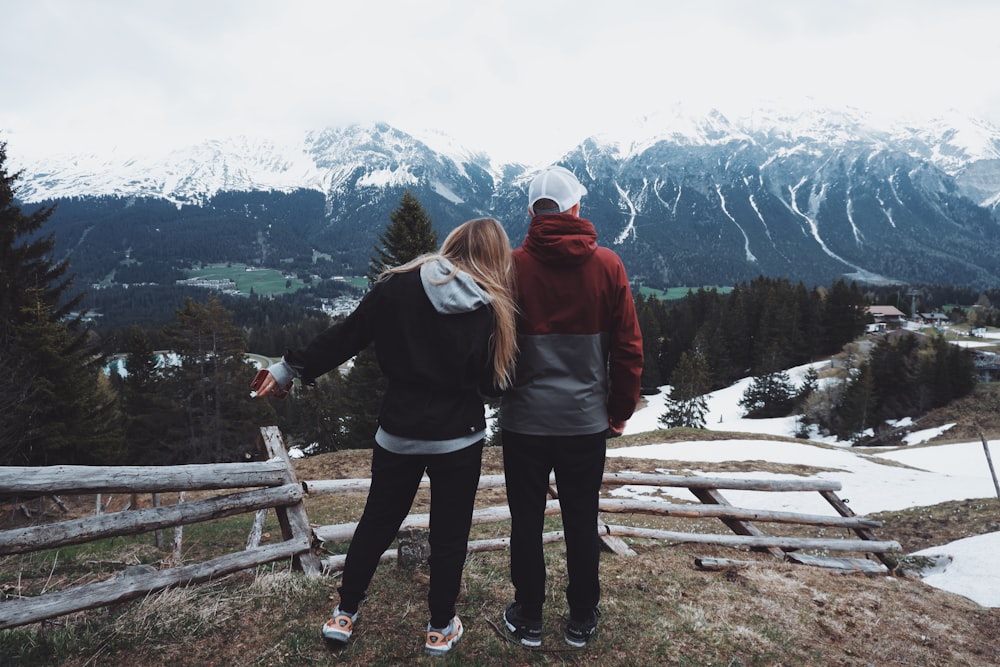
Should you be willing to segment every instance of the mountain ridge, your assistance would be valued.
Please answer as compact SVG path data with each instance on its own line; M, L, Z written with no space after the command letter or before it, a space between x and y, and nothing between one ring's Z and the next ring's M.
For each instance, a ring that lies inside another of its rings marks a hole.
M576 172L589 190L583 210L596 224L603 243L614 247L638 281L657 286L734 283L762 274L818 283L837 275L867 282L949 282L979 286L1000 283L1000 226L1000 129L986 122L957 116L923 124L878 124L859 110L815 110L796 114L763 110L733 120L718 112L691 116L679 109L668 119L648 117L636 127L591 136L566 152L558 162ZM485 153L464 148L441 133L425 133L421 139L382 122L309 131L297 145L244 137L212 141L172 152L162 159L80 157L42 164L23 160L20 198L27 202L99 197L164 199L179 207L207 207L222 193L319 191L326 202L320 219L309 221L312 245L336 247L346 261L345 268L357 268L404 190L413 190L444 232L470 217L490 215L503 221L515 244L528 227L524 196L533 168L523 164L497 164Z

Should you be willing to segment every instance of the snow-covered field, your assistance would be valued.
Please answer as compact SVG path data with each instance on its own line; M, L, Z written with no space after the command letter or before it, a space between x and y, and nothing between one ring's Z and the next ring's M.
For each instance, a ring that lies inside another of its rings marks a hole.
M664 443L609 449L608 455L681 462L760 461L801 464L831 470L815 474L816 478L837 480L843 486L839 494L858 515L938 504L946 501L997 497L983 442L914 446L939 434L944 428L910 433L906 447L880 449L878 454L865 454L831 438L806 442L789 442L742 439ZM984 606L1000 607L1000 560L993 556L1000 548L1000 532L960 540L919 552L923 555L942 554L952 558L948 565L924 578L927 584L964 596ZM706 428L721 431L795 436L795 418L745 420L738 403L751 379L746 379L709 395ZM735 504L747 507L835 515L833 508L817 493L763 493L727 491L725 496ZM663 414L665 391L648 399L627 424L625 435L659 430L659 417ZM622 487L617 494L644 497L669 496L694 499L685 489L638 487ZM782 477L771 473L726 473L727 478ZM1000 441L990 441L989 446L994 465L1000 467ZM789 370L792 382L799 385L808 365ZM698 473L697 465L683 469Z

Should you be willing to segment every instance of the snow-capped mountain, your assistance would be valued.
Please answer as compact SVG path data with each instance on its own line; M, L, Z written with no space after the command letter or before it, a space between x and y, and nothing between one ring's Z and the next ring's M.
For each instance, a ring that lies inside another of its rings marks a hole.
M819 110L797 113L763 110L733 120L715 111L693 116L678 108L672 114L644 118L634 126L592 136L566 152L561 163L576 172L589 190L583 214L595 222L602 242L617 249L635 279L655 286L736 283L764 274L817 284L844 275L861 280L983 285L1000 283L1000 129L983 122L955 116L924 123L880 123L856 109ZM380 123L311 131L293 145L243 138L209 142L160 157L86 156L40 161L9 156L23 172L19 197L27 203L60 198L60 241L69 247L82 242L80 225L73 227L70 200L104 197L106 207L117 200L167 200L180 211L194 207L245 220L246 234L256 241L232 247L258 247L263 258L268 245L281 246L287 233L313 249L336 252L347 271L363 268L376 238L405 189L413 190L443 232L470 217L490 215L503 221L516 244L527 227L525 192L531 173L524 165L494 164L487 155L458 146L439 132L416 137ZM239 192L291 196L297 192L316 192L318 205L274 215L285 204L259 205L253 214L238 204Z
M292 191L301 188L322 189L325 176L301 146L280 146L270 141L237 137L211 141L174 150L164 155L120 155L113 152L108 155L73 155L23 162L25 173L20 196L25 202L72 197L121 196L157 197L180 204L201 202L218 192L263 190Z

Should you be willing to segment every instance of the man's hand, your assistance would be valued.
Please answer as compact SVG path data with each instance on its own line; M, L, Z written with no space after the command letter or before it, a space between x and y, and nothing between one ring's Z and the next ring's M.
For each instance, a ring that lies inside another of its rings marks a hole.
M609 426L608 431L609 437L618 437L622 435L626 424L624 420L618 421L620 420L609 419Z

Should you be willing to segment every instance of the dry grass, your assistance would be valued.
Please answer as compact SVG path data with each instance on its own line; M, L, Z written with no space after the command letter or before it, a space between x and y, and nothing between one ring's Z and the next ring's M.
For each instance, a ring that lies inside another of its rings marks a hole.
M167 590L129 604L78 614L0 634L0 664L122 667L136 665L192 666L361 664L368 665L438 664L459 665L865 665L1000 665L1000 610L982 608L967 599L937 590L911 578L838 574L818 568L781 563L769 555L729 548L635 540L630 545L639 555L629 558L605 554L602 561L602 626L587 650L571 650L561 640L566 579L562 544L546 546L549 575L543 648L527 651L504 636L500 614L512 595L505 552L470 555L458 608L468 631L451 655L439 660L421 655L426 614L427 572L384 563L378 570L353 641L346 647L330 647L319 638L319 627L335 601L336 576L309 580L280 564L189 589ZM996 529L1000 508L995 500L954 503L879 515L885 526L875 532L880 539L896 539L909 551ZM353 450L295 461L297 475L303 480L367 476L371 452ZM317 525L358 519L365 494L310 497L306 510ZM720 532L721 523L635 516L631 523L674 530ZM696 557L713 556L749 561L745 568L707 573L694 567ZM608 471L672 468L671 462L609 458ZM671 439L692 439L690 431L619 438L615 447ZM484 473L501 473L500 450L489 447L484 456ZM506 536L505 524L475 528L475 537ZM479 507L503 503L503 491L480 493ZM33 578L48 578L47 564L39 562L24 570ZM697 468L722 473L740 466L705 464ZM121 544L123 559L137 557L134 545ZM797 466L779 466L774 471L806 473L811 470ZM413 511L427 511L427 495L420 494ZM0 561L3 577L12 576L9 559ZM733 436L700 431L700 439ZM117 560L105 555L88 554L88 560ZM209 538L197 538L201 549Z

